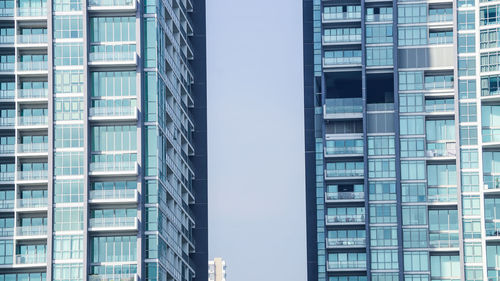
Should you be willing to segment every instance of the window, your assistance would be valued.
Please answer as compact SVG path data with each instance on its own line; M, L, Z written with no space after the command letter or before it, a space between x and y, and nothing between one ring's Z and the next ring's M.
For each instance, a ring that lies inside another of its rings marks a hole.
M460 57L458 63L458 76L474 76L476 73L475 57ZM481 58L483 57L482 55Z
M386 270L394 269L398 269L398 251L396 250L372 250L371 253L371 268L374 270L381 270L388 269Z
M477 110L476 103L461 103L459 107L460 115L460 119L459 119L461 123L466 122L476 122L477 120Z
M403 135L423 135L424 133L424 117L422 116L401 116L400 119L400 134Z
M382 155L394 155L395 153L394 136L383 136L379 137L368 137L368 155L372 156L377 155L377 156Z
M428 252L406 252L405 250L404 255L404 271L411 271L424 272L429 270L429 259Z
M499 95L500 93L499 88L500 90L500 75L495 75L491 76L481 77L481 94L482 96L486 96Z
M456 165L452 164L446 164L444 165L427 165L428 181L428 186L457 186L456 177Z
M369 185L370 201L381 201L396 200L396 187L395 182L370 182Z
M486 25L492 25L496 24L500 22L500 11L498 10L499 6L500 5L493 5L489 6L481 7L480 12L480 22L481 26Z
M328 253L328 267L331 268L336 269L357 268L355 269L362 268L366 267L366 253Z
M463 211L463 215L466 216L479 216L480 214L480 201L479 196L465 196L464 194L463 199L463 207L462 205Z
M53 281L83 281L83 267L82 263L63 263L61 264L54 264L53 267Z
M398 10L398 23L404 24L411 23L426 23L427 21L427 5L423 4L418 4L420 5L399 5Z
M471 169L478 168L478 153L477 149L462 149L461 152L461 168L464 169Z
M425 26L413 26L409 27L399 27L398 30L398 42L400 46L412 46L423 45L427 44L427 27Z
M482 248L481 243L464 243L464 249L465 263L482 263Z
M462 99L472 99L476 98L476 81L474 80L459 80L459 98Z
M423 138L409 138L407 139L401 139L401 145L400 149L402 158L424 157L425 147L425 143Z
M81 15L73 15L71 16L54 16L54 22L53 33L55 39L70 38L83 38L83 21Z
M475 28L475 16L474 11L458 11L458 30L471 30Z
M62 97L60 98L54 98L54 119L57 121L82 120L83 120L86 113L84 107L83 97Z
M356 64L360 64L361 62L361 50L342 50L340 51L325 51L324 54L325 55L324 62L325 65L335 65Z
M458 36L458 52L461 53L474 53L475 51L475 35L473 34L463 34L459 33Z
M331 281L367 281L367 277L365 276L330 276L328 280Z
M372 272L371 275L372 275L371 278L372 281L399 281L399 277L398 273L390 272L384 272L378 273Z
M92 97L106 97L123 96L127 97L132 96L136 96L136 73L124 71L125 72L92 72L90 76L91 76L92 86Z
M492 28L494 29L490 29L482 30L480 33L480 48L483 49L493 48L500 47L500 41L498 37L498 34L500 30L497 28Z
M475 126L461 126L460 129L460 144L463 145L477 145L477 127Z
M480 239L481 237L481 223L479 219L465 219L464 217L463 222L463 228L464 238L467 239Z
M56 70L54 73L54 87L55 93L83 93L83 89L84 77L82 70Z
M54 259L57 260L80 259L83 259L83 235L66 235L68 236L54 235Z
M54 173L56 176L63 175L83 175L83 152L56 152L54 158Z
M72 203L83 202L83 198L84 188L83 180L54 180L54 203Z
M403 247L406 248L427 248L428 246L428 233L427 229L423 228L421 229L403 229Z
M391 227L385 226L381 227L371 226L370 229L370 237L371 241L370 242L372 247L383 247L396 246L398 245L397 228L395 227Z
M91 43L100 42L113 42L134 41L136 40L135 36L136 34L135 21L135 17L91 17L90 20L90 39Z
M429 44L434 44L438 45L447 44L452 44L453 42L453 31L429 31Z
M388 46L386 47L367 47L366 52L366 60L367 66L382 66L393 65L393 48L392 46Z
M482 53L480 58L481 72L485 72L496 71L500 70L500 52L496 51L494 52Z
M442 231L446 232L455 231L458 233L458 210L429 210L429 230L432 232L437 232ZM458 236L457 239L458 241Z
M324 32L323 39L325 43L344 42L352 42L361 41L361 29L359 28L351 28L347 27L349 28L340 28L328 29L324 29Z
M92 152L103 151L133 151L137 150L137 128L134 126L95 126L91 128L92 142Z
M82 9L82 1L80 0L54 0L53 4L54 10L54 11L58 12L77 11L81 11Z
M382 24L380 25L366 25L366 43L369 44L376 43L374 44L385 43L392 43L393 41L392 25L390 24ZM391 62L392 60L392 52L391 54Z
M54 130L55 134L54 139L55 144L55 148L70 148L83 147L83 125L56 125Z
M411 184L401 184L402 192L402 202L426 202L426 187L424 183L413 183Z
M448 256L442 255L444 256L431 256L431 278L436 279L460 279L460 260L459 256Z
M392 21L393 9L392 7L370 7L366 9L366 22L375 22L388 21Z
M396 223L397 221L396 205L394 204L371 204L370 207L370 224L385 223Z
M68 66L83 65L83 47L82 43L54 43L54 66Z
M83 207L61 207L59 208L54 208L54 231L79 231L83 230Z
M411 72L400 71L399 74L399 90L403 91L410 90L422 90L423 88L423 71Z
M137 256L136 252L137 248L137 238L134 236L116 236L106 237L100 236L102 237L91 237L91 253L91 263L113 262L137 261Z
M479 175L476 173L466 172L462 172L461 175L462 192L478 192L479 190Z
M417 274L405 274L404 281L429 281L429 275Z
M483 272L482 267L465 267L465 280L468 281L482 281L483 279Z
M0 264L4 265L9 264L9 265L13 263L13 240L0 240Z
M436 141L455 140L455 120L427 120L426 123L426 137L427 141Z
M426 206L403 206L402 208L403 220L403 225L426 225L427 223L427 215Z
M421 180L425 179L425 161L408 161L405 160L401 161L401 179L404 180Z
M369 170L369 178L392 178L396 176L395 165L395 159L370 159L368 164Z
M420 93L417 93L413 94L400 94L400 112L403 113L423 112L424 108L424 95Z

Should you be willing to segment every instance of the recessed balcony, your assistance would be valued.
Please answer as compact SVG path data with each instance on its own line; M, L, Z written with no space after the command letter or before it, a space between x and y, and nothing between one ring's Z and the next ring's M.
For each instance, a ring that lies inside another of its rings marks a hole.
M325 177L327 180L340 179L347 179L364 178L364 162L337 162L335 163L328 163L325 172Z
M46 19L47 17L47 7L18 7L17 10L17 16L23 18L42 18Z
M36 154L34 155L47 154L48 152L48 143L21 143L19 144L18 145L18 153L27 154Z
M16 257L16 264L19 265L25 265L40 266L46 266L47 262L45 253L41 254L35 253L31 253L27 254L17 254Z
M47 127L48 125L48 117L46 116L19 116L18 119L18 126L25 127Z
M15 91L14 89L10 89L6 90L2 89L1 91L0 89L0 101L4 102L5 101L13 101L15 98Z
M361 13L360 8L358 5L359 11L339 12L324 12L322 15L322 19L323 23L337 22L356 21L360 21L361 19ZM334 8L336 7L332 7L330 8Z
M13 17L14 15L14 9L13 7L11 8L0 8L0 18L3 17ZM7 1L6 3L8 3Z
M4 199L0 200L0 212L3 211L12 211L14 209L15 201L14 199Z
M326 202L347 201L364 201L365 197L365 193L363 192L326 192L325 195L325 200Z
M0 144L0 155L5 156L13 155L15 151L15 145L13 144Z
M425 104L426 113L429 115L454 115L455 106L454 104L454 100L452 99L437 99L435 100L426 100L426 106Z
M0 62L0 73L4 72L5 73L13 74L13 73L15 70L15 63L13 62Z
M0 172L0 183L3 184L14 182L15 178L15 173L13 172ZM2 208L0 205L0 209ZM0 202L2 202L1 199Z
M15 41L14 40L15 36L13 34L11 35L4 35L0 36L0 45L13 45ZM0 16L1 18L1 14Z
M46 170L39 170L35 171L18 171L18 180L24 182L44 182L48 181L48 171Z
M449 231L451 232L430 233L429 236L429 244L430 248L439 249L458 249L459 247L459 238L458 231Z
M451 159L455 159L456 157L456 143L454 142L437 142L433 143L427 143L426 157L430 160L437 160L442 159L446 160Z
M17 208L22 209L47 209L48 207L48 202L47 198L26 198L22 199L17 199Z
M47 236L47 226L45 225L41 225L33 226L35 225L31 225L29 226L17 226L16 229L16 235L21 237L33 239L33 238Z
M326 218L326 223L327 225L348 224L352 224L356 225L365 224L365 215L363 214L353 214L351 215L327 215Z
M359 119L363 118L363 102L362 98L335 98L333 99L326 99L324 107L324 119Z
M365 271L367 266L365 261L354 261L344 260L342 261L328 261L327 264L327 270L330 271Z
M47 61L20 61L22 62L18 62L18 71L21 72L29 74L36 73L47 73L48 69L48 66Z
M48 96L48 89L44 88L39 88L41 89L18 89L18 100L30 102L36 100L47 100Z
M1 117L0 120L0 128L3 129L10 129L14 127L15 123L15 118L13 117Z
M14 235L14 228L12 227L6 227L4 228L0 228L0 237L4 238L9 237L13 237Z
M90 47L89 60L89 65L100 65L104 66L115 65L127 65L131 66L136 65L137 61L136 47L135 43L133 44L104 45L93 45Z
M457 188L455 187L429 187L428 190L428 202L431 203L449 203L456 204L458 199L457 192Z
M38 45L45 46L47 45L47 42L48 34L20 34L16 37L18 38L17 42L18 44L34 46Z

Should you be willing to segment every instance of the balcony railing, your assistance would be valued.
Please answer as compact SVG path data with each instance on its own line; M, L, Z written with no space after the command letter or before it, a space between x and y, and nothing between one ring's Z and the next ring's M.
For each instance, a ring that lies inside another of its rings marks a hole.
M12 8L0 8L0 17L13 17L14 15L14 9Z
M93 107L89 109L90 116L95 117L113 117L120 116L118 117L131 116L135 116L137 111L136 107L132 107L128 106L129 107L122 106L124 107Z
M4 144L0 145L0 154L10 154L14 153L14 151L15 145L13 144Z
M365 16L366 22L384 22L391 21L393 20L393 16L391 12L390 14L368 14Z
M9 127L14 126L15 122L15 118L13 117L1 117L0 120L0 127Z
M500 176L498 175L493 175L485 174L483 177L483 181L486 188L489 189L500 189Z
M93 172L128 172L128 171L132 172L136 171L137 166L137 162L135 161L127 161L123 162L92 162L90 165L90 171Z
M427 147L426 154L427 157L456 157L456 143L454 142L450 142L446 143L427 143Z
M361 56L352 56L350 57L325 57L324 59L324 63L326 66L341 65L352 65L361 64L362 58L361 60Z
M327 156L336 155L344 155L359 154L363 154L363 146L353 146L351 147L326 147L325 150Z
M366 269L366 261L328 261L327 266L329 271L330 270L346 270L346 271L354 269L357 270L361 270Z
M19 7L17 10L18 14L18 16L23 17L46 17L47 15L46 11L47 11L46 7L42 7L36 8L35 7L23 8Z
M127 62L136 60L135 59L136 53L135 51L133 51L128 52L92 52L89 54L89 58L90 62L101 62L112 61L116 62L121 61L127 61Z
M10 100L15 98L15 91L13 90L0 90L0 100Z
M343 12L341 13L323 13L323 20L326 21L348 20L361 20L361 12Z
M453 112L454 110L454 104L453 100L449 100L452 102L445 101L447 102L437 103L426 103L426 112L428 113L447 112Z
M430 188L429 186L428 191L428 201L431 202L457 202L457 188L455 187L448 187Z
M331 224L348 223L364 223L365 221L365 215L327 215L326 218L327 224Z
M44 153L48 152L48 143L21 143L23 144L18 144L18 152L23 153Z
M17 230L16 232L18 236L42 236L47 235L47 226L45 225L40 225L36 226L19 226L16 228Z
M342 247L347 246L345 247L351 246L355 246L362 247L366 246L366 238L327 238L326 240L328 248L329 247Z
M0 172L0 182L10 182L15 180L15 173L13 172ZM1 210L1 205L0 208ZM1 200L0 202L2 202Z
M19 89L18 92L18 97L22 99L34 99L47 98L48 96L48 89L44 88L39 88L41 89Z
M43 254L38 254L30 253L28 254L17 254L16 257L16 264L43 264L47 263L45 253Z
M137 191L134 189L117 189L113 190L91 190L90 193L90 199L93 200L120 200L135 199L136 197Z
M366 197L365 196L364 192L327 192L326 195L326 199L327 201L340 200L350 200L363 199Z
M106 274L104 275L89 275L89 281L136 281L136 274Z
M47 180L48 178L48 174L47 170L40 170L36 171L18 171L18 179L21 180L27 181L42 180Z
M90 227L93 228L132 228L137 226L136 221L137 223L137 218L135 217L108 217L106 218L91 218L90 221Z
M15 63L13 62L1 62L0 65L0 71L5 72L13 72L15 68Z
M0 237L10 237L14 236L14 228L0 228Z
M121 6L119 7L128 6L133 7L134 5L134 1L132 0L90 0L87 4L91 7L112 7Z
M500 142L500 129L496 129L485 127L483 127L482 132L483 143Z
M486 236L491 237L500 237L500 223L493 221L489 221L485 223L486 235Z
M323 42L326 43L336 43L355 42L360 42L361 40L361 34L349 34L345 35L324 35L323 38Z
M328 170L327 168L326 172L326 176L334 178L335 177L363 177L364 175L364 169L342 169Z
M46 116L19 116L18 119L18 125L23 126L47 126L48 124L48 117Z
M0 210L14 209L14 203L15 203L14 199L2 199L4 200L0 200Z
M438 36L434 37L430 37L429 40L429 44L441 45L446 44L452 44L453 42L453 37L449 36Z
M337 99L327 99L325 102L325 114L335 114L356 113L363 113L363 103L362 98L339 98Z
M454 88L454 84L453 77L451 76L429 76L425 77L425 90L444 89L452 89Z
M434 23L437 22L449 22L453 21L453 14L432 14L428 15L428 22Z
M47 198L27 198L23 199L18 199L18 207L21 208L46 208L48 203L48 202Z
M19 62L18 65L19 66L18 70L21 71L44 71L48 69L47 61L26 61L24 62Z
M432 248L458 248L459 246L459 237L458 232L450 232L448 233L430 233L429 238L429 246Z
M0 44L13 44L14 42L14 40L15 36L13 35L2 35L4 36L0 36Z
M17 36L18 40L18 43L23 44L40 44L47 43L47 34L21 34Z

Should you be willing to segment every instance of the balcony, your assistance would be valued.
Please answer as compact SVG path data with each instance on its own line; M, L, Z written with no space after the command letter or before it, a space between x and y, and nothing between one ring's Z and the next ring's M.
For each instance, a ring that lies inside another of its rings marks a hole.
M326 51L325 56L323 60L323 64L325 68L332 67L345 67L347 66L352 67L356 67L361 65L362 59L361 54L361 50L347 50L345 51Z
M429 236L429 246L432 248L443 248L441 249L458 248L459 246L459 238L458 231L453 232L452 230L451 232L437 233L430 233Z
M42 18L40 17L46 18L47 16L47 8L45 7L18 7L17 12L17 16L20 17L37 17Z
M14 236L14 228L9 228L5 227L7 228L0 228L0 237L6 238L4 237L10 237Z
M15 145L13 144L1 144L0 147L0 155L7 155L14 154L15 150Z
M0 17L13 17L14 15L14 8L0 8Z
M48 126L48 117L46 116L19 116L18 119L18 125L20 126L39 127L44 127Z
M454 79L452 75L430 75L424 77L425 83L424 81L425 90L450 90L454 88Z
M444 13L442 11L438 11L431 9L429 10L428 21L430 23L442 23L446 22L447 23L451 23L453 20L453 15L451 11L451 8L449 13Z
M33 236L46 236L47 234L47 226L45 225L39 225L37 226L17 226L16 228L16 232L17 236L25 237L28 236L32 237Z
M134 0L89 0L88 4L89 10L93 11L94 10L112 10L116 11L129 10L135 10L136 8L136 1Z
M365 192L334 192L336 193L331 192L327 192L326 194L325 192L325 200L326 202L339 201L364 201L365 196Z
M359 214L355 215L327 215L326 217L326 221L327 225L346 224L364 224L365 222L365 215L363 214Z
M428 44L433 45L440 45L453 44L453 36L445 35L447 36L435 35L431 35L434 33L430 33Z
M14 44L14 40L15 36L13 35L4 35L0 36L0 45L10 45Z
M114 190L90 190L90 201L95 203L103 201L103 203L108 202L137 202L137 189L116 189Z
M325 149L325 155L326 157L339 156L362 156L363 152L364 146L354 146L334 147L328 147L328 145ZM361 143L362 145L362 139L361 141L360 139Z
M13 172L0 172L0 183L4 183L3 184L7 183L14 182L15 178L15 173ZM2 208L0 205L0 209Z
M48 206L48 202L47 198L26 198L24 199L18 199L17 202L17 207L23 209L30 208L28 209L45 208L45 210Z
M325 172L326 179L345 179L360 178L364 178L364 162L338 162L336 163L327 163L327 168Z
M125 106L120 107L116 106L117 107L93 107L89 109L89 115L92 120L103 119L101 120L118 119L137 119L137 108L129 106L125 107Z
M0 120L0 128L5 128L14 127L15 123L15 118L13 117L1 117Z
M428 190L428 202L433 203L456 203L458 198L457 195L457 188L455 187L443 187L433 188L429 187Z
M366 22L389 22L393 20L393 18L392 11L391 13L385 14L366 14L365 18Z
M483 177L484 187L489 190L493 190L497 189L500 190L500 177L499 175L487 174L485 173Z
M90 222L89 229L91 231L96 231L103 230L107 231L114 230L136 230L138 226L136 217L109 217L105 218L90 218Z
M346 247L351 248L356 248L360 247L362 248L366 247L366 238L327 238L326 241L327 248L342 248Z
M482 135L483 143L500 143L500 129L487 127L483 127L482 130Z
M136 175L138 171L137 165L136 161L118 161L116 162L94 162L90 163L90 171L92 175L104 175L102 176L108 175L112 176L118 174L132 174Z
M15 70L15 63L13 62L1 62L0 65L0 72L14 72Z
M341 43L342 44L353 43L360 44L361 42L361 29L347 28L343 28L345 29L335 29L325 30L325 32L329 31L329 34L327 34L323 35L323 44L327 45L328 44L337 44ZM351 31L355 33L353 34L344 34L341 32L351 32ZM331 34L334 33L336 34Z
M20 143L22 144L18 144L18 153L31 153L38 154L42 153L44 154L48 153L48 143Z
M343 260L345 261L328 261L327 266L327 270L330 271L349 271L353 270L358 271L362 271L366 270L366 261L347 261Z
M18 65L18 71L27 72L45 72L48 70L48 66L47 61L25 61L23 62L19 62Z
M19 34L17 38L18 38L17 42L19 43L17 44L35 44L33 45L47 44L47 39L48 35L46 34Z
M500 223L491 220L487 220L487 221L485 224L486 232L486 236L488 237L492 237L496 239L500 239Z
M456 143L454 142L444 142L442 143L427 143L426 157L431 159L435 158L439 159L440 158L451 159L456 157Z
M95 275L91 274L90 276L89 274L89 281L137 281L137 274L111 274Z
M94 45L90 47L89 60L89 64L94 65L135 65L137 57L135 47L136 49L136 44L126 44L124 45Z
M324 107L324 119L358 119L363 118L363 102L362 98L339 98L337 99L326 99Z
M36 99L47 99L48 97L48 89L44 88L39 88L41 89L19 89L18 92L18 99L27 99L31 100Z
M6 210L10 211L10 210L14 209L15 202L14 199L4 199L0 200L0 211L4 211Z
M324 22L347 21L360 21L361 19L361 11L353 11L351 12L345 12L327 13L323 13L322 17Z
M15 96L15 90L0 90L0 101L14 100Z
M35 171L18 171L18 180L23 181L47 181L48 179L48 171L46 170L39 170Z
M45 253L41 254L31 253L29 254L17 254L16 257L16 264L23 265L38 265L43 266L47 264L46 256Z
M454 106L454 100L452 99L448 99L442 100L426 100L426 112L432 115L440 115L444 114L449 115L453 115L455 110Z

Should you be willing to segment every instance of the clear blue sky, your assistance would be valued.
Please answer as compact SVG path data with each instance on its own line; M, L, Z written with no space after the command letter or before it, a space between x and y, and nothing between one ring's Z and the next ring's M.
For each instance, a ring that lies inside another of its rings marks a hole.
M228 263L228 281L306 281L306 248L304 170L302 48L302 0L207 0L208 105L209 175L209 227L210 257L222 256Z

